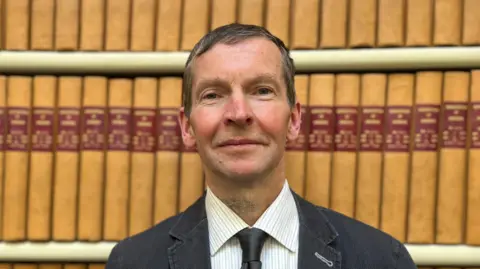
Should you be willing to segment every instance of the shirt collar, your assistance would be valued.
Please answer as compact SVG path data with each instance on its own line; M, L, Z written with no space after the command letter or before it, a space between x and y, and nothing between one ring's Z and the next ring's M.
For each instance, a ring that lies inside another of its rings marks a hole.
M262 215L254 225L254 227L261 229L266 232L285 247L292 251L296 251L298 244L298 233L299 227L298 214L295 202L287 181L286 180L280 193L274 201ZM206 200L206 212L209 225L210 245L211 255L214 255L220 248L226 242L239 231L245 228L250 227L240 217L227 206L207 187Z

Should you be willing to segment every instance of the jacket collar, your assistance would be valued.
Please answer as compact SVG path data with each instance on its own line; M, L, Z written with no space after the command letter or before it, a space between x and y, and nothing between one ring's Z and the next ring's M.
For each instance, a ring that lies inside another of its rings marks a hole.
M296 202L299 215L300 228L299 241L299 254L298 256L299 264L298 268L307 269L312 269L331 268L340 269L341 264L341 255L334 247L330 245L337 237L338 233L323 212L321 208L315 206L302 198L292 191ZM170 235L178 240L169 248L169 261L171 269L181 269L202 268L211 269L208 229L208 224L205 206L205 192L200 198L184 212L180 214L179 219L170 231Z

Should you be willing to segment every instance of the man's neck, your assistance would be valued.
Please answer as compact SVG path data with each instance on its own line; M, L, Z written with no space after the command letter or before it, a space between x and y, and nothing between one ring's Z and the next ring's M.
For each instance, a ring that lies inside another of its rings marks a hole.
M283 176L280 178L270 178L254 184L245 185L237 184L229 180L209 180L207 177L207 184L212 192L225 204L250 226L253 226L265 211L273 202L279 194L285 183L285 179Z

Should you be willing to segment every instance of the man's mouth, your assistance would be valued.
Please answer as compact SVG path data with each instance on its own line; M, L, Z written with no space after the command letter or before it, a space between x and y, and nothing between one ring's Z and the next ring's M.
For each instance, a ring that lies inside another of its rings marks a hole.
M244 138L235 138L237 139L232 139L226 140L222 142L217 146L222 147L235 147L246 146L260 145L264 144L257 140L255 140Z

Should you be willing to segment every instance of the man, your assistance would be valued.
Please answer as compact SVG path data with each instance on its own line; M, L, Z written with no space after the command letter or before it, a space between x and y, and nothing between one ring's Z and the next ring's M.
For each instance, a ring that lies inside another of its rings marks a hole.
M183 142L187 146L196 148L203 164L207 186L206 193L184 212L172 217L141 233L123 240L116 245L110 254L106 269L235 269L281 269L360 268L370 269L391 268L412 269L416 267L404 246L389 235L331 210L313 205L300 197L291 190L285 177L285 148L288 141L297 139L301 123L301 105L296 99L294 85L294 65L283 42L261 27L249 25L231 24L219 28L209 33L194 47L186 64L183 89L183 104L179 114Z

